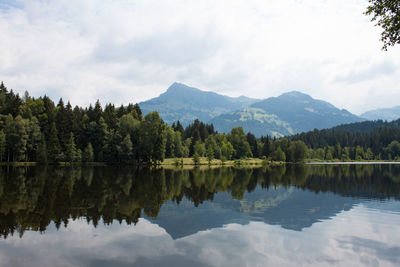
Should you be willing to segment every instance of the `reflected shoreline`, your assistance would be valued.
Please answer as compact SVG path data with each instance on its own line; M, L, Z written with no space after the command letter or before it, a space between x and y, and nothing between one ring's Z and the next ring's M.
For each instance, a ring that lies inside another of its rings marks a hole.
M339 161L335 162L308 162L303 164L310 165L400 165L400 162L382 161L363 161L355 162L357 161L351 162L346 162Z
M219 219L214 224L220 224L233 219L247 221L253 218L295 230L300 230L323 218L328 218L343 210L349 209L364 199L379 200L393 199L400 200L400 166L383 164L375 165L307 165L294 164L273 167L251 168L215 168L185 170L119 168L115 167L54 167L50 166L34 167L16 167L0 168L0 235L5 238L17 232L21 237L26 229L43 232L52 221L58 227L67 226L69 219L83 218L97 226L100 220L109 225L115 221L136 224L141 216L161 220L168 209L167 215L174 214L175 218L180 218L181 212L198 216L199 222L204 216L197 207L209 207L204 213ZM208 224L206 220L198 229ZM178 224L170 220L164 223ZM224 217L219 218L222 213Z

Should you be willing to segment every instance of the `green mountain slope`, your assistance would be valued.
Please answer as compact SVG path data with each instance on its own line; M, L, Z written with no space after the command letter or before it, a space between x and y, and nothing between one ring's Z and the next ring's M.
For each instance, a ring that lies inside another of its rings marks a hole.
M178 120L184 125L191 123L195 119L206 122L218 115L240 109L251 105L259 100L248 98L243 96L235 98L221 95L213 92L202 91L198 89L179 83L174 83L162 94L158 97L139 103L144 115L152 111L158 111L163 120L169 124Z
M396 120L400 118L400 106L395 106L397 107L379 109L368 111L360 115L360 116L369 120L384 120L391 121Z
M318 129L329 128L340 124L363 121L363 119L343 109L341 110L329 103L321 100L314 99L308 95L295 91L280 95L279 97L273 97L254 103L250 107L218 116L208 121L214 124L215 129L221 132L227 132L233 127L242 126L246 132L249 131L253 133L257 136L265 135L278 136L289 135L312 130L316 128Z
M295 133L289 122L282 121L278 115L269 113L264 110L260 108L249 107L236 111L220 115L210 120L210 123L213 123L216 130L220 132L229 132L234 127L238 126L242 126L245 130L245 131L249 131L258 136L266 135L277 136L291 135Z

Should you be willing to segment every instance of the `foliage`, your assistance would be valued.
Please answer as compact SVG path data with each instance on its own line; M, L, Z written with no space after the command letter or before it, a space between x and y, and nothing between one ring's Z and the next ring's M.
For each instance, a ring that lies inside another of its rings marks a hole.
M66 106L61 98L56 106L52 100L46 96L35 99L26 92L22 99L0 83L0 161L14 162L19 161L35 161L44 163L71 162L104 162L108 164L140 164L145 165L158 164L166 158L193 157L195 164L202 157L206 157L210 163L214 158L224 161L253 157L290 162L301 162L308 158L324 160L371 160L376 159L391 160L400 159L400 119L389 123L380 121L355 123L324 130L316 130L288 137L274 138L267 136L257 138L251 133L245 133L242 127L234 127L229 134L218 134L212 125L195 120L185 128L178 121L170 126L166 125L157 112L150 112L143 118L139 105L130 104L116 108L111 104L107 104L104 111L99 101L87 108L73 107L68 101Z
M382 27L383 31L381 34L381 40L384 44L382 49L387 50L388 46L393 46L400 43L400 0L369 0L369 5L365 13L367 15L372 15L372 21L376 21L376 26Z
M231 132L228 138L234 149L235 150L234 157L238 159L246 157L252 157L252 154L250 146L247 140L242 127L236 127L231 129Z

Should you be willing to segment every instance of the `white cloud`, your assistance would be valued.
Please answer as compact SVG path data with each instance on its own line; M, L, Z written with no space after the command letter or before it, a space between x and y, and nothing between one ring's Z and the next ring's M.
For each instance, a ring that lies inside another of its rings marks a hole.
M380 50L379 31L363 13L367 4L365 0L327 0L213 1L209 0L135 1L120 0L96 1L61 0L55 1L35 0L14 1L8 0L0 3L0 30L2 41L0 45L0 78L8 86L20 92L28 90L35 96L46 94L54 98L70 99L73 104L85 105L99 98L102 103L109 102L121 103L138 102L161 94L174 80L201 88L231 95L244 95L260 98L275 96L288 90L298 90L331 102L339 107L358 113L373 108L396 105L400 95L399 85L400 48L395 47L386 52ZM390 71L383 69L384 75L378 75L380 63L390 67Z
M163 229L145 219L140 219L138 224L131 225L115 223L107 226L100 224L95 228L83 219L74 221L70 220L67 228L49 229L43 234L32 231L25 232L23 238L11 236L0 243L0 262L5 265L20 266L52 266L56 265L71 266L173 266L181 265L186 266L299 266L357 266L361 264L368 266L397 266L400 262L400 238L396 223L398 214L374 209L360 205L348 211L343 211L331 219L322 221L300 231L295 231L259 222L251 222L247 225L229 224L223 227L203 231L175 240Z

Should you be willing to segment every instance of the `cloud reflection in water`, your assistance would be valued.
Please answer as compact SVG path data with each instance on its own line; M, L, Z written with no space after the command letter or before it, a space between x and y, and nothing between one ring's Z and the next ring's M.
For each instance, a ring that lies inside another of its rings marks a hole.
M95 228L83 220L70 221L67 228L61 228L57 231L54 227L49 227L45 234L29 231L25 233L22 239L17 236L10 236L0 242L0 265L5 266L151 266L300 266L323 266L331 265L340 266L371 265L399 266L400 261L400 215L395 212L386 212L369 208L364 205L359 205L351 210L342 212L332 219L316 223L300 231L295 231L259 222L251 222L246 225L228 224L221 228L214 228L174 240L164 229L145 219L140 219L137 225L131 225L115 223L111 225L100 225Z

